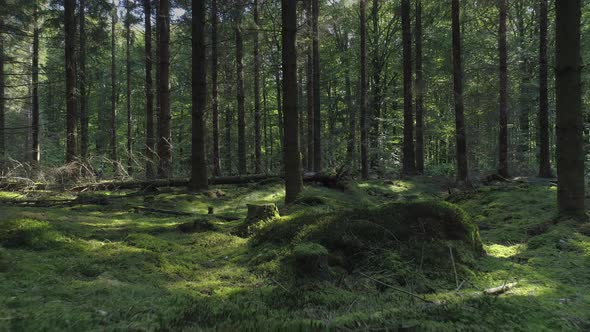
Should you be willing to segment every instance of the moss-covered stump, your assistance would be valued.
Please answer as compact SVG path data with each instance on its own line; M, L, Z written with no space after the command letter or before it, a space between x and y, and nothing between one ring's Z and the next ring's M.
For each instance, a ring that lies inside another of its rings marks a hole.
M261 221L273 219L280 216L277 208L275 204L247 204L247 217L246 219L247 223L252 224Z
M329 275L328 266L328 259L329 253L327 249L321 245L316 243L300 243L295 246L292 251L292 257L296 274L300 277L317 277L324 278Z

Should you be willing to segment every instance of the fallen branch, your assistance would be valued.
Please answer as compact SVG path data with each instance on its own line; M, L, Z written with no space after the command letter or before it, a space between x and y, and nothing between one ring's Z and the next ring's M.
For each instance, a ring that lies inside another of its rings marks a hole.
M361 275L371 280L389 288L394 290L405 294L420 300L426 303L435 303L433 302L428 300L404 289L400 288L387 284L361 272L360 273Z
M504 293L517 286L518 282L513 282L515 283L510 283L495 287L486 289L484 290L484 294L487 295L500 295Z

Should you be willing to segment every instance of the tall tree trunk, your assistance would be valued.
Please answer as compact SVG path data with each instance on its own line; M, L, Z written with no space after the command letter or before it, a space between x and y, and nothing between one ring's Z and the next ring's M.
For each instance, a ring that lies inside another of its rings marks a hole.
M461 50L461 43L460 4L459 0L452 0L452 44L453 66L453 84L455 115L455 124L457 172L457 180L465 184L469 182L468 175L467 153L466 134L464 115L463 90L463 70Z
M414 150L414 143L413 130L414 124L412 104L413 99L412 94L412 66L410 8L410 0L401 0L401 7L402 30L403 48L403 80L404 102L404 125L402 167L403 174L416 174L416 170Z
M310 42L306 47L307 58L306 73L306 94L307 124L307 141L306 168L309 172L314 170L314 106L313 79L313 49L312 14L312 0L306 0L306 13L308 33Z
M367 100L367 92L368 88L367 83L367 55L366 40L367 36L366 25L366 0L360 0L360 77L360 114L361 146L361 175L363 179L368 179L369 175L368 137Z
M581 105L581 65L580 40L581 0L570 0L568 1L556 1L556 102L557 116L556 120L557 144L558 207L560 215L582 216L584 214L585 182L584 176L583 121Z
M550 155L549 130L549 113L548 90L548 63L547 46L548 40L547 36L548 32L548 0L540 0L540 12L539 21L540 29L539 52L539 143L540 147L539 166L539 177L549 178L553 176L551 168Z
M280 148L279 151L283 151L285 142L285 137L283 121L283 113L284 115L283 108L282 87L282 83L279 69L275 73L275 82L277 91L276 96L277 94L277 107L278 115L277 122L279 137Z
M0 172L2 172L4 168L4 162L6 158L5 139L5 130L6 126L5 119L5 82L4 65L5 61L4 46L4 35L2 30L3 26L2 16L0 16Z
M269 168L269 159L272 158L272 150L269 150L268 127L269 124L268 117L269 119L267 103L267 99L266 78L263 72L262 79L262 99L263 107L262 105L263 117L263 144L265 153L264 156L264 173L268 172Z
M416 80L415 87L416 95L415 99L416 103L415 107L416 111L416 131L415 136L416 144L415 148L416 168L417 172L421 174L424 173L424 144L423 121L423 117L424 105L423 107L425 85L423 77L422 54L422 5L421 0L416 0L416 4L415 15L416 19L415 26L415 52L416 64L415 62Z
M131 42L132 44L131 35L131 0L126 0L126 10L127 10L125 23L126 31L126 83L127 87L126 96L127 120L127 162L128 174L131 175L132 173L132 123L131 100Z
M116 124L116 101L117 103L116 92L117 88L116 87L117 82L116 71L116 44L115 40L116 30L117 13L116 6L114 0L113 0L112 4L111 37L111 103L110 126L110 145L111 149L110 153L110 157L113 163L114 171L117 171L117 144L116 131L117 129Z
M503 177L509 177L508 166L508 79L506 33L507 7L506 0L498 0L499 12L498 48L499 52L499 157L498 174Z
M171 121L170 96L170 88L169 84L170 76L170 0L159 0L159 8L157 18L159 22L158 28L159 30L158 37L159 61L160 77L158 82L160 95L159 102L158 141L158 150L159 160L158 175L163 178L171 177L172 173L172 144Z
M205 33L206 18L205 1L201 0L192 0L192 96L192 122L191 175L191 179L189 184L190 190L202 190L207 189L208 185L207 163L205 141L205 130L204 115L206 107L207 90L206 81L206 56Z
M87 160L88 156L89 140L89 135L88 131L89 121L87 102L87 88L86 65L86 24L85 20L86 4L86 0L80 0L79 7L79 30L79 40L80 44L79 57L80 64L79 71L80 104L80 155L83 160Z
M155 157L155 137L153 93L152 68L153 64L152 57L152 40L151 9L151 0L144 0L145 32L145 81L146 111L146 135L145 142L146 164L146 178L151 179L155 177L154 163Z
M322 169L322 155L321 130L322 126L321 117L320 77L320 65L319 42L319 31L318 27L319 13L319 0L312 0L312 14L313 54L313 95L314 109L313 107L314 117L313 119L314 123L314 171L319 173Z
M372 56L372 81L370 102L371 106L369 109L371 113L369 117L370 126L369 139L369 143L371 147L370 158L370 167L375 170L381 169L380 161L381 163L382 153L380 143L380 138L382 130L381 121L382 116L381 112L382 100L382 69L381 62L379 58L380 44L379 17L379 6L380 0L372 0L371 19L373 27Z
M65 56L66 78L66 153L65 160L67 164L76 160L76 118L77 108L76 79L77 75L76 71L75 54L75 37L76 33L75 16L75 0L64 0L65 17L64 21L65 37Z
M39 34L38 9L35 3L33 11L34 26L33 35L33 46L32 69L32 115L31 128L32 146L30 159L34 166L38 166L40 158L40 154L39 135L40 131L39 118L39 98L38 94L39 80Z
M297 126L298 122L297 91L297 52L296 45L297 23L297 4L296 0L282 0L282 54L283 76L283 106L285 129L284 161L286 193L285 198L285 203L289 203L293 202L301 191L303 186L301 170L301 165L299 143Z
M351 82L348 55L347 58L347 64L345 70L345 94L346 102L348 113L348 128L349 130L347 144L346 160L349 165L354 165L356 156L355 157L356 143L356 113L353 105L352 94L352 86Z
M217 0L211 0L211 57L212 65L211 70L212 98L212 106L211 104L212 114L213 152L213 176L221 176L221 165L219 136L219 108L218 85L218 37L217 33L218 27L218 4Z
M259 28L258 0L254 0L253 9L254 21L256 30L254 33L254 112L255 146L255 174L259 174L261 171L262 160L261 143L261 130L260 121L261 117L260 102L260 65L259 42L258 30Z
M237 6L235 16L235 32L236 54L237 91L238 128L238 174L242 175L247 173L246 150L245 123L245 104L244 81L243 58L243 41L241 27L241 17L243 14L243 8L240 2Z

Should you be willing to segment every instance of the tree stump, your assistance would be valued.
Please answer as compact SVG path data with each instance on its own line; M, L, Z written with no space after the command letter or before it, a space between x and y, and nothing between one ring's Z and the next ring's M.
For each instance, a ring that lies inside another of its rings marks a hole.
M329 275L328 260L328 256L329 254L327 249L321 245L316 243L302 243L295 246L293 250L293 255L296 274L300 277L324 278Z
M260 204L259 205L249 204L247 205L248 211L246 220L247 224L252 224L261 221L273 219L280 216L279 212L275 204Z

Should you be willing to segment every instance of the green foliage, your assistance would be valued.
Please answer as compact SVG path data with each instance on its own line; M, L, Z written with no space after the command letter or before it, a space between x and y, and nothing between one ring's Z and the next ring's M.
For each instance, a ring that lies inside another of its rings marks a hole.
M53 229L47 222L29 219L21 219L17 220L0 221L0 244L7 248L26 248L38 250L50 249L69 242L69 239Z

